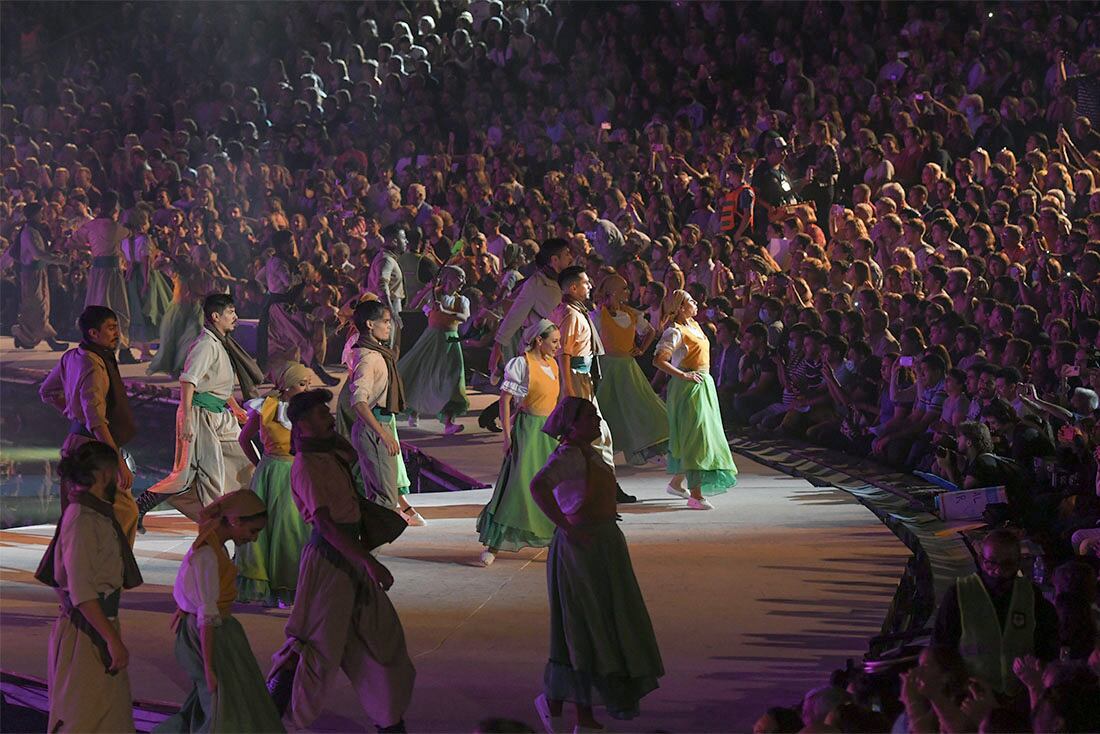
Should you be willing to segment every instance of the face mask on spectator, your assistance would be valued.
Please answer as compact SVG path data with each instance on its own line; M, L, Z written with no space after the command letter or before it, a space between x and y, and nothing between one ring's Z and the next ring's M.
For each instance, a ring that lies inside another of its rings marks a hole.
M845 359L843 363L844 369L849 372L855 372L856 368L854 361L850 359Z
M767 324L771 322L770 313L763 309L759 309L758 316L760 321Z

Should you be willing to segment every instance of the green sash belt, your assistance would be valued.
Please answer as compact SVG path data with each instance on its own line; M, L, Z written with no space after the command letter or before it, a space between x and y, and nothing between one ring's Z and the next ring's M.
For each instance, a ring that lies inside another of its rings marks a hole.
M212 413L220 413L225 412L228 400L219 398L208 392L196 392L193 396L192 405Z

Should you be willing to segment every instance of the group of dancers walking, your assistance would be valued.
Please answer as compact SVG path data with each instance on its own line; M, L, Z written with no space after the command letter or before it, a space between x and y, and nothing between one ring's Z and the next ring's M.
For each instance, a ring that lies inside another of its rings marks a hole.
M312 388L313 370L295 361L276 365L269 373L274 390L259 396L260 370L231 335L238 322L231 296L213 293L203 301L204 329L191 346L181 374L174 467L168 476L134 500L126 444L136 432L117 364L118 318L108 307L89 306L80 319L82 342L64 355L42 385L41 396L72 421L61 455L63 513L37 577L56 588L63 607L50 646L50 731L133 731L126 650L118 620L120 593L142 583L131 548L147 513L165 500L198 524L198 535L181 565L174 589L177 658L194 685L180 713L164 722L158 731L275 731L308 727L322 711L324 696L338 670L343 670L379 731L402 731L415 677L399 618L386 593L394 579L372 552L425 520L405 499L410 489L397 430L397 417L436 414L451 434L468 406L457 326L470 315L460 269L446 267L422 295L429 326L409 352L397 359L393 312L369 296L353 309L353 331L343 355L349 375L336 401L328 390ZM614 451L637 464L664 455L672 478L668 489L695 509L711 508L705 496L726 491L737 480L709 371L709 342L694 319L696 304L684 290L669 294L654 363L671 377L666 408L635 362L658 335L626 302L626 281L611 275L596 286L597 309L588 309L593 285L562 240L548 240L539 252L539 270L523 284L496 337L493 362L504 365L500 404L505 455L493 495L476 522L486 567L500 552L548 546L551 648L536 709L548 731L560 730L563 702L575 703L579 728L599 728L591 708L602 703L613 718L632 718L663 672L656 641L616 518L622 491L615 478ZM231 607L236 600L292 607L284 644L263 676Z

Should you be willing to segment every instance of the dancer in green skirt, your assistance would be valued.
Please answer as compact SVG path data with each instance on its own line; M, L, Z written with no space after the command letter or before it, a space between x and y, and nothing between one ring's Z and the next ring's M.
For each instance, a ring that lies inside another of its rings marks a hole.
M419 414L437 414L444 427L444 434L451 435L461 432L464 427L453 420L469 408L466 392L462 346L456 329L470 317L470 301L459 293L465 283L465 273L458 267L448 265L441 269L435 282L418 293L411 304L415 308L420 300L431 295L424 309L428 319L428 327L409 351L400 357L398 369L405 388L410 427L415 427Z
M603 704L611 717L630 720L639 714L639 700L657 687L664 670L653 628L632 565L624 536L616 522L616 475L592 446L600 434L600 417L590 400L567 396L548 418L543 430L562 442L531 482L530 492L537 504L556 527L547 562L547 579L550 614L550 651L544 671L543 692L534 703L547 732L563 731L560 718L565 700L575 704L577 731L593 731L603 728L594 718L593 706Z
M737 471L723 429L715 385L710 373L710 343L694 318L697 312L697 304L685 290L675 290L666 297L662 311L668 325L657 347L653 365L671 376L667 398L669 422L669 436L668 471L674 476L667 489L670 494L688 499L688 506L693 509L708 510L714 507L703 496L723 493L736 484Z
M313 371L296 361L278 367L274 380L275 390L267 396L249 401L245 404L248 417L238 440L246 456L256 468L252 478L251 489L266 505L268 510L268 530L254 543L239 547L235 559L239 572L237 584L239 600L243 602L260 602L268 606L287 607L293 605L302 548L308 539L310 528L303 520L293 501L290 482L290 469L292 461L290 423L286 415L287 405L293 396L310 389ZM252 442L258 434L263 448L263 457L258 457Z
M551 320L543 319L529 327L524 334L527 351L507 363L501 388L501 414L504 436L505 457L492 497L479 516L477 526L480 541L486 548L480 556L483 566L492 564L499 550L516 551L524 547L546 547L553 537L554 525L534 503L529 490L530 482L556 447L557 441L542 431L546 418L557 404L560 390L558 366L555 357L560 347L560 332ZM514 422L510 420L513 399L517 404Z
M645 377L637 363L636 356L645 352L655 339L656 332L641 313L625 305L630 289L623 276L615 274L604 278L594 292L598 310L590 315L605 348L605 355L600 357L601 378L596 391L597 401L611 432L614 449L621 452L629 463L639 466L667 451L668 419L666 408Z
M203 508L198 536L183 559L173 589L173 596L179 608L173 623L176 634L175 652L177 660L192 679L193 686L180 711L160 724L154 732L224 732L228 733L281 732L285 730L270 696L242 626L230 613L236 594L237 571L225 548L225 542L232 541L239 546L255 541L267 523L266 506L251 490L239 490L223 496Z

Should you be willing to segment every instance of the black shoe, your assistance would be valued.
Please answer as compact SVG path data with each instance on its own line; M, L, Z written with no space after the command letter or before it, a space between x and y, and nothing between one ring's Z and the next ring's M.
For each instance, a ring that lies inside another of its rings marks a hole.
M620 485L616 484L616 500L617 504L626 504L635 503L638 501L636 496L626 494Z
M139 364L140 362L133 354L133 353L129 348L119 350L119 352L117 360L120 365L126 365Z
M147 529L144 526L143 522L145 514L139 514L136 531L140 535L144 535L147 533Z
M407 734L407 729L403 719L395 724L386 727L376 726L376 729L379 734Z
M52 338L48 338L46 341L51 350L57 352L62 352L67 351L70 347L69 343Z
M323 384L329 387L333 387L339 384L340 380L328 373L320 363L321 362L315 360L310 366Z
M278 714L282 719L291 700L295 668L284 667L275 672L267 681L266 686Z
M502 428L496 424L496 420L492 414L487 414L483 412L478 419L479 426L484 429L494 433L502 433Z
M15 348L18 349L29 350L35 348L23 342L13 335L13 343Z

